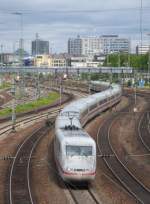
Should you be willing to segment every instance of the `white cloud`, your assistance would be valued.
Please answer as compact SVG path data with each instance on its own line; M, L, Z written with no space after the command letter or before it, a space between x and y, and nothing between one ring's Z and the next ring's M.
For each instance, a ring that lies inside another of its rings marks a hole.
M88 35L115 34L119 34L133 39L139 40L139 27L140 29L139 20L139 14L140 0L128 0L124 1L118 0L91 0L93 1L85 0L79 0L81 1L73 0L32 0L28 1L20 0L11 0L11 5L9 0L5 0L5 2L1 2L0 15L0 43L8 45L4 47L13 47L6 44L10 44L11 44L20 38L20 16L10 14L14 11L23 11L23 22L24 32L23 30L25 41L26 39L28 50L29 48L29 42L35 38L35 33L38 32L42 38L47 39L53 42L53 46L56 50L60 51L62 48L65 52L67 45L67 39L70 37L74 37L78 34L85 36ZM145 32L150 32L149 26L150 20L150 8L146 8L143 13L143 37L145 34ZM150 7L150 0L143 0L143 7Z

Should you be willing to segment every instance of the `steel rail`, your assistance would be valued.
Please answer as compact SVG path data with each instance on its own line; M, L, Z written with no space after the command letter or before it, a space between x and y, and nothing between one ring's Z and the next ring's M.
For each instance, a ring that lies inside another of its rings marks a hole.
M34 121L39 120L43 118L47 118L50 114L52 115L53 113L55 117L56 115L59 111L61 109L57 108L59 110L50 111L46 113L41 114L37 116L31 116L21 120L17 121L16 126L15 124L15 128L16 128L22 125L22 123L26 124ZM8 124L10 125L7 125L3 127L0 128L0 132L1 130L0 135L6 134L4 133L8 132L12 130L12 124Z
M138 134L141 141L147 151L150 152L150 137L149 122L149 112L147 112L143 114L140 119L138 126Z
M145 187L142 183L138 181L134 175L129 171L118 157L114 151L110 143L110 130L112 126L113 122L113 121L119 114L114 115L116 116L112 116L107 120L104 123L100 128L97 135L98 146L99 150L102 154L102 155L110 155L114 154L114 157L106 157L104 156L104 161L113 174L122 184L127 190L130 194L131 194L141 203L147 204L149 203L150 195L149 189L145 188ZM102 137L99 143L99 135L100 133ZM124 108L124 110L127 110L131 105L131 103L128 107Z
M50 128L51 127L46 127L45 125L41 127L24 140L24 141L20 146L17 151L12 164L10 173L9 182L9 200L10 204L17 203L18 201L21 202L26 201L32 204L34 203L33 200L30 185L30 165L32 154L38 143L43 136L47 133ZM25 159L20 165L20 161L21 161L24 154L26 155L27 161ZM21 175L19 174L22 174L22 177ZM27 185L26 183L27 181ZM14 192L13 190L14 188ZM18 192L19 190L19 194ZM20 192L21 190L21 194Z

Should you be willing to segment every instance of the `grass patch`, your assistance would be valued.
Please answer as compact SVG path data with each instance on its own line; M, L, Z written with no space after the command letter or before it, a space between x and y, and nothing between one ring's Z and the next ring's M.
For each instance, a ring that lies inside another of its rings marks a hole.
M23 104L19 105L16 106L16 113L21 113L33 110L39 108L43 106L49 105L53 103L57 100L59 99L59 93L55 92L51 92L48 96L48 97L43 98L39 98L38 100ZM6 116L11 115L12 110L10 109L12 108L7 108L0 110L0 116Z
M11 84L9 83L2 83L4 84L0 85L0 89L10 88L11 86Z

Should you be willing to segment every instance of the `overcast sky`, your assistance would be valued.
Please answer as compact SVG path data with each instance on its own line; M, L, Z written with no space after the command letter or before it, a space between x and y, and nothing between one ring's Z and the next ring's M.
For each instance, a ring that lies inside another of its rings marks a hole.
M30 51L31 40L35 39L35 33L37 32L42 39L49 40L51 48L53 52L67 52L67 41L69 37L75 37L79 34L81 36L98 36L104 34L117 34L123 37L129 37L132 41L132 50L136 43L140 42L140 8L141 0L70 0L4 0L6 1L0 0L0 43L4 46L3 51L11 51L18 46L18 41L21 36L21 16L12 14L16 12L23 12L23 37L25 41L25 47L27 51ZM143 43L147 43L148 38L146 33L150 33L150 0L143 0L142 31L143 29Z

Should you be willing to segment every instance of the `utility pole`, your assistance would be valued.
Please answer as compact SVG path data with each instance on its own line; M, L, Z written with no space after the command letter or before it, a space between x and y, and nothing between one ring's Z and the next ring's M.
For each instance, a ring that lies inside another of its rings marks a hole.
M62 79L60 75L60 112L61 110L62 98Z
M149 44L149 48L148 61L148 79L149 89L150 87L150 46Z
M12 132L13 132L17 131L15 130L16 120L16 106L15 102L16 102L15 96L16 92L16 84L15 77L13 77L12 83L12 87L11 92L13 97L12 104Z
M146 34L149 36L149 48L148 61L148 79L149 89L150 87L150 33Z
M24 74L22 71L20 74L21 78L20 83L20 95L23 96L25 95L25 81ZM20 68L23 68L23 39L20 39L20 47L19 45L20 49L19 47L20 51Z
M22 67L23 65L23 54L24 56L23 50L24 52L23 45L23 13L21 12L13 12L12 15L15 15L20 16L20 34L19 49L19 54L20 68L24 68ZM24 76L24 73L20 72L19 75L21 80L20 83L20 95L23 96L24 96L25 92Z
M143 24L143 0L140 0L140 15L139 13L140 17L140 42L141 48L142 50L143 36L143 26L142 28ZM134 112L137 112L137 106L136 108L137 104L137 71L138 73L137 69L136 72L134 69L134 78L135 84L134 82L135 86L135 94L134 92L135 103ZM142 58L142 53L141 55L141 60Z
M1 44L1 67L3 67L3 44ZM0 79L0 83L2 84L3 83L3 79L1 74Z
M89 68L88 80L89 92L89 96L91 93L91 75L90 70Z
M1 44L1 67L3 67L3 44Z
M120 82L120 74L119 69L121 68L120 55L120 51L118 47L118 82Z
M39 48L38 44L39 46L38 41L39 37L38 33L36 33L36 37L35 48L36 55L34 56L36 56L36 60L37 72L37 90L36 97L37 99L40 98L40 83L39 70L37 63L37 56L39 52Z
M129 39L129 43L128 56L128 62L127 65L128 63L128 68L132 67L131 66L131 39ZM131 79L131 75L129 73L130 81ZM128 74L125 75L128 76Z
M134 112L138 111L137 110L136 105L137 107L137 71L135 67L134 70L134 99L135 103L134 108Z
M107 53L106 57L107 63L107 68L109 65L109 53Z
M109 53L107 51L106 59L107 67L109 67ZM110 83L111 83L112 79L111 81L112 77L112 74L110 70L110 77L109 75Z

